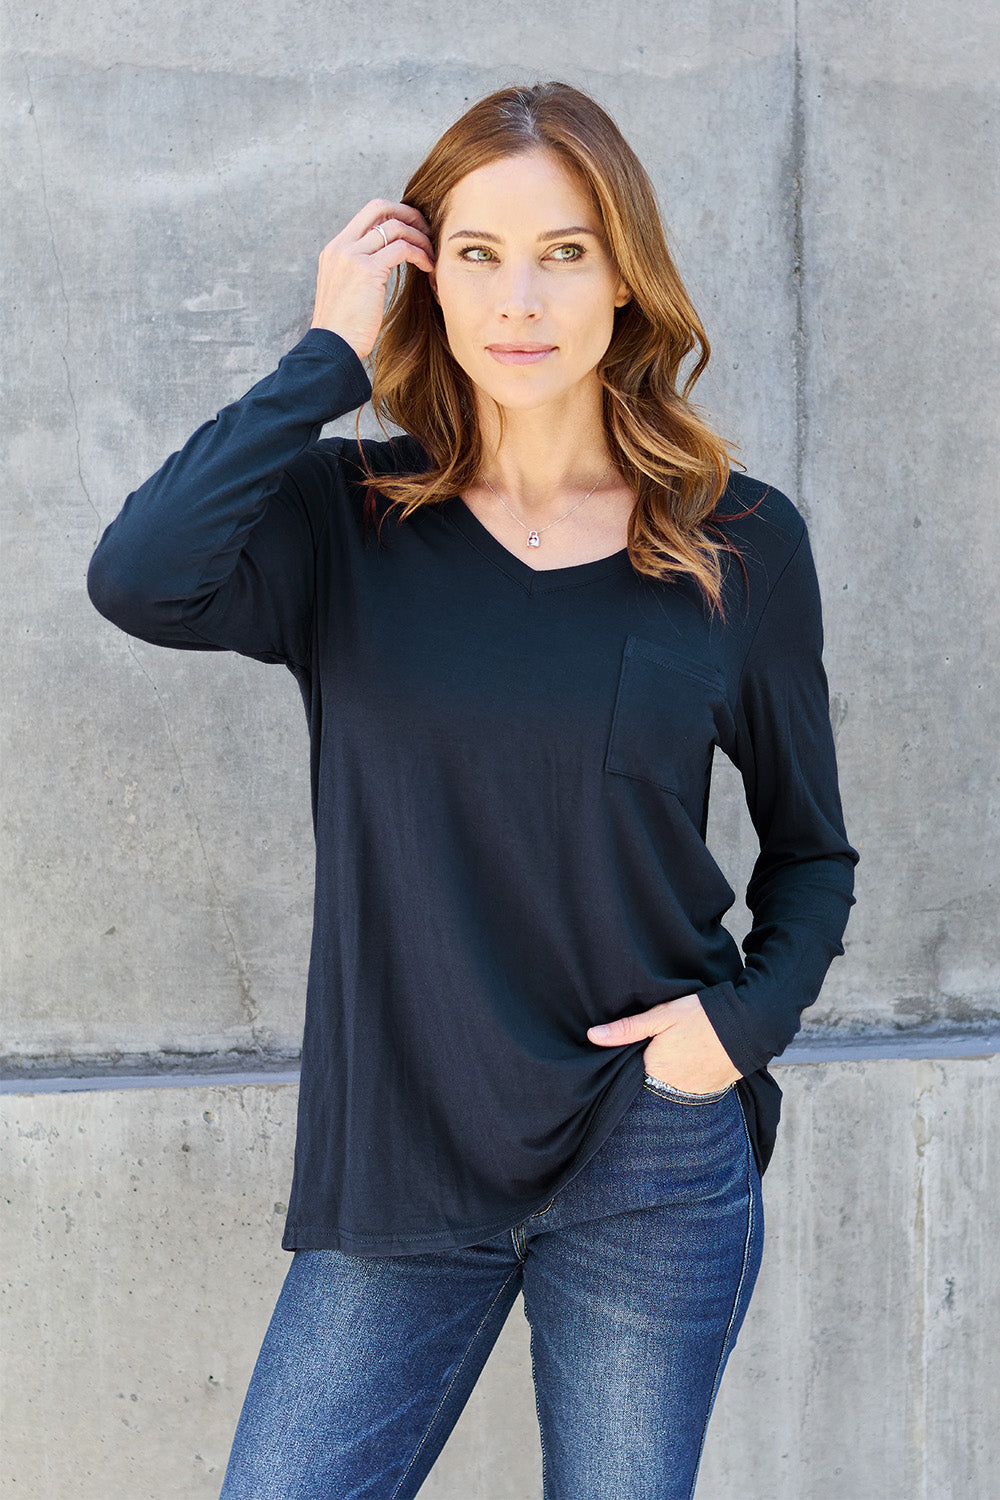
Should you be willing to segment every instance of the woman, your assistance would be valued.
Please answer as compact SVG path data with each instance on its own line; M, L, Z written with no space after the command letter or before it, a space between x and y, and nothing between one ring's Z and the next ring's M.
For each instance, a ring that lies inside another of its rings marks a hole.
M584 94L556 83L492 94L448 130L407 185L403 203L369 202L321 253L312 329L263 382L205 426L130 498L96 550L89 581L96 607L134 636L185 649L232 649L292 669L310 722L318 874L294 1174L284 1247L296 1251L251 1383L222 1492L225 1497L415 1496L466 1401L519 1289L529 1318L547 1500L635 1500L692 1495L709 1412L753 1289L763 1239L759 1179L772 1149L780 1096L765 1067L789 1042L841 944L856 857L843 831L828 711L816 580L802 519L783 495L729 471L725 448L686 401L709 348L668 253L648 178L608 116ZM716 744L740 767L761 847L747 896L753 919L743 961L720 922L734 895L704 844L709 776ZM407 434L385 442L317 441L322 424L361 405L372 392L362 362L374 352L374 403ZM405 267L384 317L384 288ZM698 357L678 392L682 360Z

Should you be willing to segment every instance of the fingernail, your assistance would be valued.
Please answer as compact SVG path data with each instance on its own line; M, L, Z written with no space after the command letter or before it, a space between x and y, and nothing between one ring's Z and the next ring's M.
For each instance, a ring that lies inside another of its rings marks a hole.
M612 1036L612 1027L607 1024L600 1024L589 1028L589 1035L602 1039Z

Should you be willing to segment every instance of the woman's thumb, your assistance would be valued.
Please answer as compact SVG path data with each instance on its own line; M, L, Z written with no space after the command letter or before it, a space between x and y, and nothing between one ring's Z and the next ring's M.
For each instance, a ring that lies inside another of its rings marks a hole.
M587 1036L593 1042L601 1045L620 1046L639 1039L648 1034L644 1028L645 1015L623 1017L611 1022L593 1026L588 1029Z

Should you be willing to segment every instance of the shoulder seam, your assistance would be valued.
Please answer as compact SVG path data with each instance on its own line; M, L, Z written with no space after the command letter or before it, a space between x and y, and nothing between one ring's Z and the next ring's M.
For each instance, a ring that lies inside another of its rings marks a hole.
M798 554L807 535L807 526L800 516L801 528L797 541L770 588L761 608L757 624L749 641L741 664L736 689L736 698L739 699L748 662L771 601L783 578L785 573Z

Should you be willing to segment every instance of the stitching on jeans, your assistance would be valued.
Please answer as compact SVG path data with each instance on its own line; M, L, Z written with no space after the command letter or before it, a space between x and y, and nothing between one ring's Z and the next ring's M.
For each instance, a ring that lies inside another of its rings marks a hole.
M424 1434L414 1451L408 1464L391 1494L390 1500L399 1494L401 1487L422 1449L475 1342L486 1323L493 1308L503 1293L510 1280L519 1273L515 1270L510 1273L499 1288L471 1339L465 1352L458 1364L450 1381L428 1424Z
M718 1102L729 1094L735 1086L733 1082L721 1090L698 1094L678 1089L646 1073L644 1077L642 1086L660 1097L678 1100L696 1105L704 1105Z
M553 1197L544 1207L528 1217L532 1218L541 1217L548 1213L555 1201L555 1197Z
M548 1500L550 1493L548 1474L548 1456L545 1443L539 1396L539 1390L535 1357L535 1330L527 1313L527 1300L525 1300L525 1315L528 1319L530 1332L529 1347L533 1389L542 1463L542 1500Z
M748 1269L751 1245L755 1224L752 1174L755 1168L755 1160L751 1148L743 1105L737 1094L747 1151L747 1226L740 1274L727 1327L720 1351L711 1397L703 1426L700 1444L688 1499L693 1497L710 1420L720 1385L730 1335L737 1312Z

